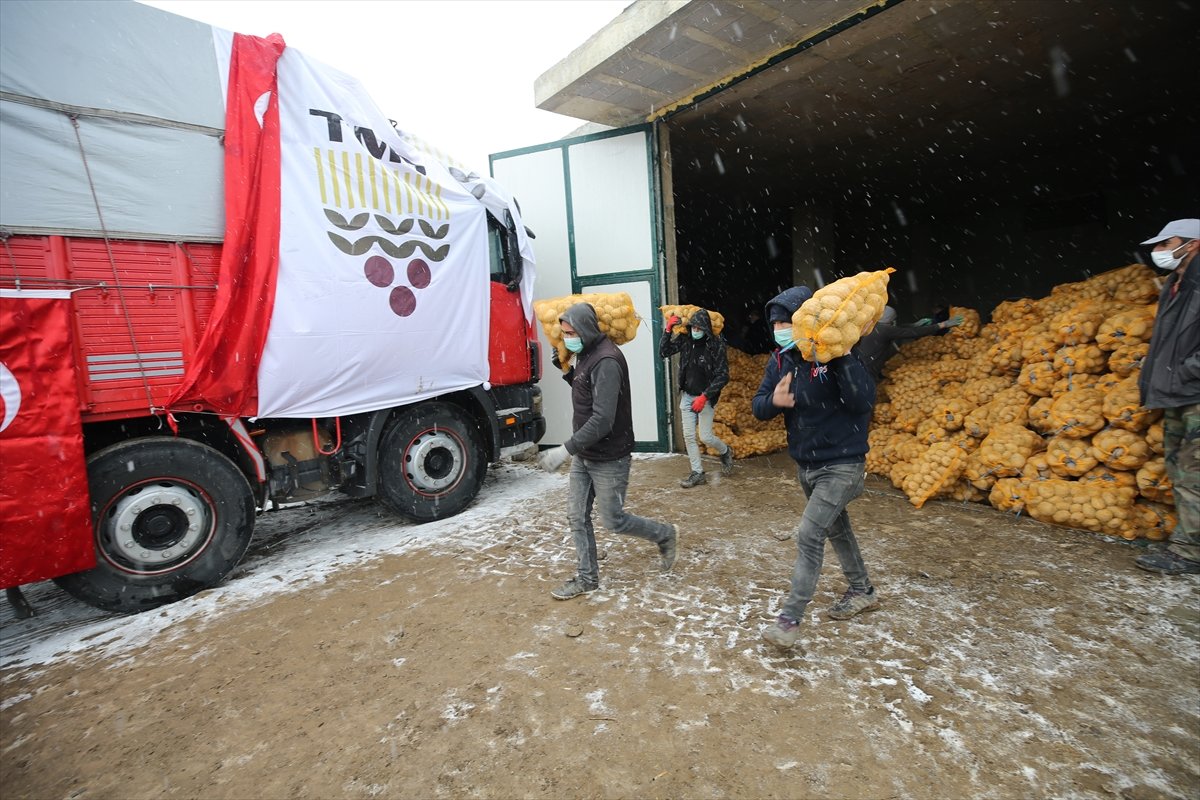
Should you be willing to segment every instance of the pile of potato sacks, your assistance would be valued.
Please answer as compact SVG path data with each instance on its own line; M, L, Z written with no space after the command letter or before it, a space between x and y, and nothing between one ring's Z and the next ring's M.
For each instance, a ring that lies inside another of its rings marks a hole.
M889 478L918 508L932 498L986 502L1000 510L1027 514L1041 521L1131 539L1165 540L1176 524L1173 495L1163 460L1161 412L1140 408L1137 380L1151 337L1159 288L1155 272L1143 265L1132 265L1054 288L1048 297L1000 303L985 326L977 310L955 307L950 313L964 315L964 323L944 334L911 341L887 362L869 434L868 471ZM729 348L730 380L716 409L714 431L742 457L785 450L786 436L782 414L766 424L753 418L750 405L770 356L751 356Z
M1001 303L992 313L992 322L981 326L979 314L971 309L953 308L967 320L944 336L932 336L909 342L886 364L869 435L868 471L888 477L917 507L934 497L989 502L1000 510L1024 512L1038 520L1125 538L1164 539L1176 524L1172 493L1163 462L1161 411L1141 408L1136 381L1151 337L1159 289L1154 272L1143 265L1132 265L1054 288L1048 297Z

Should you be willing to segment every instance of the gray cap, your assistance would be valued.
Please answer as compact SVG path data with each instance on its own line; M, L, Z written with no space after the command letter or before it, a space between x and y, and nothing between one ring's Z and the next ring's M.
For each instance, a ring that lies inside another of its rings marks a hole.
M1175 237L1186 239L1200 239L1200 219L1192 218L1176 220L1168 223L1159 234L1140 243L1144 245L1154 244Z

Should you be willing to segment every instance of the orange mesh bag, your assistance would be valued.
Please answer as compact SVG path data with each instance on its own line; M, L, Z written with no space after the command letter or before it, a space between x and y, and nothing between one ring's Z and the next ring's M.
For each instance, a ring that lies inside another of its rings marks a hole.
M1134 502L1130 518L1130 522L1136 529L1135 533L1139 536L1153 541L1162 541L1167 539L1177 526L1177 516L1173 508L1163 504L1150 502L1140 499ZM1127 534L1126 538L1136 538Z
M1163 438L1164 433L1162 421L1157 421L1149 426L1146 431L1146 440L1148 445L1153 453L1160 455L1164 455Z
M1082 482L1096 481L1109 486L1130 488L1137 489L1136 474L1129 471L1115 470L1102 465L1098 465L1079 476L1078 480Z
M1149 349L1149 343L1142 343L1122 345L1112 351L1109 357L1108 365L1110 370L1122 378L1129 376L1141 368Z
M1107 371L1108 354L1096 344L1066 345L1057 351L1053 360L1054 370L1061 376L1066 376L1074 374L1098 374Z
M964 421L963 430L971 436L981 440L987 436L990 426L990 417L993 409L994 400L975 409L969 413Z
M1016 374L1020 369L1023 363L1023 356L1022 339L1018 336L1006 336L990 346L986 352L984 358L991 368L990 373L996 376L1006 376Z
M1018 478L1004 478L996 481L989 493L988 500L991 505L1001 511L1021 512L1025 508L1024 491L1026 484Z
M1129 519L1136 493L1129 488L1107 487L1095 482L1083 483L1059 478L1027 484L1024 492L1027 512L1039 521L1119 536L1129 527Z
M887 302L887 287L890 274L896 270L889 268L881 271L866 272L840 279L820 289L792 315L793 335L798 351L805 360L825 363L848 353L861 337L877 323Z
M992 312L992 321L1005 328L1010 324L1017 329L1023 329L1040 320L1041 316L1036 302L1031 299L1024 298L1016 300L1000 302Z
M1047 442L1046 457L1052 471L1057 475L1065 477L1078 477L1097 466L1098 462L1091 450L1090 440L1057 436L1052 438Z
M1019 475L1027 459L1042 448L1042 440L1037 434L1020 425L1012 423L1003 423L992 426L979 448L980 463L999 477L1011 477Z
M1017 381L1018 386L1030 395L1038 397L1047 397L1051 395L1055 383L1058 379L1059 375L1050 361L1040 361L1027 364L1021 368Z
M889 472L889 478L894 487L901 490L907 477L916 469L915 461L903 461L895 464Z
M1138 304L1153 303L1158 299L1160 291L1159 277L1154 270L1144 264L1132 264L1125 267L1115 269L1097 277L1106 277L1112 289L1112 298L1117 301Z
M1030 364L1043 361L1052 362L1055 353L1060 345L1051 331L1043 326L1038 326L1036 330L1032 330L1022 339L1022 359L1026 364Z
M579 303L588 303L595 309L601 332L618 345L623 345L635 337L640 321L628 292L607 294L603 293L588 293L543 300L535 300L533 305L535 313L550 343L558 352L564 373L569 370L569 362L573 354L563 345L560 317L570 306Z
M991 401L997 393L1011 386L1011 380L1004 377L985 377L980 379L971 380L963 384L961 392L962 399L968 404L968 413L972 410Z
M1095 300L1087 300L1071 307L1055 316L1051 321L1050 328L1056 342L1060 344L1073 345L1084 344L1093 341L1101 325L1111 312L1111 304Z
M947 338L960 339L969 339L978 335L981 327L981 315L977 310L969 308L950 306L949 313L951 317L958 315L964 317L961 325L951 328L947 334Z
M686 332L692 317L701 308L694 305L663 305L658 308L663 316L664 325L671 316L677 316L682 321L672 330L672 334L681 334ZM724 316L718 312L711 310L707 310L710 320L712 332L719 335L722 331L724 326Z
M869 448L865 458L866 471L873 474L886 475L890 472L892 464L887 458L885 452L886 443L894 434L889 428L881 427L869 431L867 439Z
M948 493L961 476L965 467L967 456L961 449L948 442L939 442L930 446L927 451L913 463L913 470L903 479L901 487L915 508L921 508L925 502L941 493Z
M1147 461L1136 473L1137 486L1141 495L1149 500L1174 504L1174 497L1172 483L1166 473L1164 460L1160 457Z
M934 419L927 419L918 425L916 436L921 443L926 445L949 440L948 432L940 425L938 420Z
M998 424L1011 423L1023 426L1027 424L1028 416L1028 409L1032 402L1032 398L1018 386L1014 386L999 392L990 404L989 425L993 427Z
M994 471L985 466L980 459L980 454L977 449L975 452L969 453L963 471L963 479L967 481L980 490L989 491L998 479Z
M978 488L968 481L964 479L955 483L944 495L949 499L961 502L981 502L987 499L987 492Z
M1118 428L1111 428L1096 433L1092 440L1092 452L1101 464L1116 470L1137 470L1149 460L1151 455L1150 447L1143 436L1129 430Z
M954 398L941 403L935 412L933 419L943 428L947 431L958 431L963 427L967 415L972 408L968 401L962 398Z
M1030 408L1028 414L1028 427L1040 434L1049 434L1057 427L1049 415L1056 398L1050 396L1039 398Z
M1053 478L1054 474L1050 467L1049 459L1045 453L1038 453L1029 457L1022 468L1021 476L1025 481L1042 480Z
M1152 333L1157 308L1157 304L1146 306L1141 306L1119 312L1107 318L1099 327L1096 338L1097 346L1106 351L1112 351L1124 345L1148 343Z
M1137 384L1137 374L1123 380L1104 396L1102 412L1112 425L1134 431L1143 431L1163 415L1161 409L1146 409L1140 405L1140 396Z
M1080 439L1085 438L1102 429L1106 423L1103 411L1104 396L1099 390L1083 388L1068 392L1056 398L1050 410L1050 416L1056 435Z

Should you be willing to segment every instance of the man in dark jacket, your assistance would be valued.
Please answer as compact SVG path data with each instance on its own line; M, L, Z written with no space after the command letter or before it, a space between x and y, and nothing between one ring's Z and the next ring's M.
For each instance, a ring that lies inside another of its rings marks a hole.
M944 331L962 324L964 320L963 315L955 315L943 321L925 325L896 325L897 313L893 307L885 306L880 320L868 334L862 337L853 349L875 380L879 381L882 377L882 370L887 360L898 351L896 342L916 339Z
M681 424L691 472L680 484L685 488L691 488L706 482L697 439L697 426L700 439L719 454L724 472L728 475L733 465L733 453L731 448L714 434L713 427L716 406L722 390L729 380L728 362L725 343L712 332L710 316L707 310L699 309L691 317L686 331L679 335L671 333L681 321L677 315L668 319L661 338L659 348L660 357L666 359L677 353L681 354L679 371Z
M1155 266L1170 272L1161 291L1152 339L1139 376L1140 398L1144 408L1163 408L1163 442L1166 471L1172 482L1178 522L1165 550L1140 556L1135 561L1140 568L1171 575L1200 572L1200 256L1200 219L1182 219L1171 222L1156 236L1141 243L1153 246L1151 256Z
M852 529L845 506L863 492L868 428L876 389L868 371L853 353L822 364L805 361L796 351L792 337L791 316L812 293L805 287L794 287L776 296L766 307L779 348L769 359L762 382L752 402L753 414L763 421L784 414L790 455L797 462L799 481L808 499L796 533L798 552L791 580L791 589L775 623L763 630L763 638L784 650L795 646L806 606L811 601L822 566L826 539L830 540L850 587L828 612L833 619L846 619L879 606Z
M571 305L560 317L565 347L575 355L576 363L563 378L572 386L573 434L564 444L541 453L538 464L547 471L557 470L572 455L568 493L568 519L577 556L577 575L552 591L553 598L565 600L596 590L599 585L595 536L591 518L594 503L598 505L601 523L613 532L642 538L658 544L662 573L670 570L675 560L677 538L675 526L636 516L624 510L634 438L629 371L623 353L600 329L594 307L584 302Z

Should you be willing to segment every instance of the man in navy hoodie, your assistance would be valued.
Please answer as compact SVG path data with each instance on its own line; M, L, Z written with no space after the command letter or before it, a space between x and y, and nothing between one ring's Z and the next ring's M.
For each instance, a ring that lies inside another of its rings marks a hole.
M828 612L833 619L847 619L880 605L869 578L845 509L848 503L863 493L868 429L876 387L868 371L854 353L820 364L805 361L796 350L792 338L792 315L812 294L807 287L799 286L786 290L768 303L766 309L778 347L767 363L764 378L752 402L753 414L764 421L783 413L786 424L789 452L798 465L798 478L808 500L796 532L798 553L791 580L791 590L775 623L763 630L763 639L784 650L795 646L806 606L812 599L823 562L826 539L831 542L850 587Z

